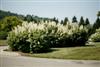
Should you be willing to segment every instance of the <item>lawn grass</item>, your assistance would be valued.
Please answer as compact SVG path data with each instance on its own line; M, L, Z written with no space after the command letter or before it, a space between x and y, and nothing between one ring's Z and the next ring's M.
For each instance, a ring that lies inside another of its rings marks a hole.
M7 44L7 40L0 40L0 46L6 46Z
M46 53L40 53L36 54L36 53L31 54L25 53L21 53L22 55L27 56L35 57L46 58L50 58L63 59L71 59L84 60L100 60L100 41L99 43L95 43L91 45L92 44L88 45L87 45L83 47L73 47L59 48L51 48L53 51Z

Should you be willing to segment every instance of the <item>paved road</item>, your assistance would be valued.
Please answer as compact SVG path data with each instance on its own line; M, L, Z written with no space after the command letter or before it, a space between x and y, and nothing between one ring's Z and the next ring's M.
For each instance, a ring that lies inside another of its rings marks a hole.
M7 51L6 53L1 51L3 50L2 49L6 48L7 47L3 47L1 48L0 46L0 52L1 52L3 53L0 53L0 67L100 67L100 61L93 61L87 60L89 61L81 60L68 60L54 59L39 58L28 57L22 56L21 56L17 53L12 54L14 53L9 54L10 52L7 54Z

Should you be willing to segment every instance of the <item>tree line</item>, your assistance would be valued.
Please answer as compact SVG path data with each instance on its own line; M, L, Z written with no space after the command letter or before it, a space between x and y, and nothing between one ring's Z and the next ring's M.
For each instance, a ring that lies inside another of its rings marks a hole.
M3 38L4 40L7 35L8 32L12 30L11 29L15 26L19 25L20 24L24 21L31 22L40 23L41 21L45 22L45 21L49 22L47 21L53 21L57 23L59 23L59 22L64 25L66 25L69 21L68 17L65 17L63 20L59 21L58 18L55 17L53 18L41 17L33 15L27 15L25 16L20 14L14 13L7 11L0 10L0 39L2 39ZM81 16L79 21L78 21L76 16L72 17L72 23L78 23L81 27L81 25L86 26L90 28L90 34L95 32L96 29L100 28L100 11L98 11L97 14L97 18L94 23L93 25L92 25L87 17L85 20L83 16ZM4 35L5 33L6 35Z

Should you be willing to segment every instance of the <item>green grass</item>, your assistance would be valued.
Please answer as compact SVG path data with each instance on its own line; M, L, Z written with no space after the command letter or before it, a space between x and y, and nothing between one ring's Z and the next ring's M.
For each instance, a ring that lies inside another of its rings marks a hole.
M33 54L21 53L22 55L27 56L35 57L46 58L51 58L64 59L71 59L84 60L100 60L100 43L94 43L96 44L89 45L82 47L75 47L61 48L52 48L53 51L46 53L41 53L35 54L37 53Z
M7 44L7 40L0 40L0 46L6 46Z

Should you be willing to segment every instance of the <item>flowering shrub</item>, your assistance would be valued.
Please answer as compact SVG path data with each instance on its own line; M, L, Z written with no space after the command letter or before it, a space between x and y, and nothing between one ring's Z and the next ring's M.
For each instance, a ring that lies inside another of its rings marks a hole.
M31 53L37 52L35 53L39 52L43 52L46 51L51 47L59 47L74 46L78 46L85 45L86 42L88 38L87 37L88 30L84 27L82 26L78 27L80 26L76 23L69 23L68 21L67 25L64 25L63 27L63 25L59 23L57 24L54 22L42 22L38 24L37 24L33 22L27 23L28 22L24 22L23 21L22 26L19 26L19 25L16 27L9 33L8 38L8 43L11 49L14 50L25 52L33 52Z
M89 40L95 42L100 42L100 28L98 29L97 29L95 33L91 35Z

